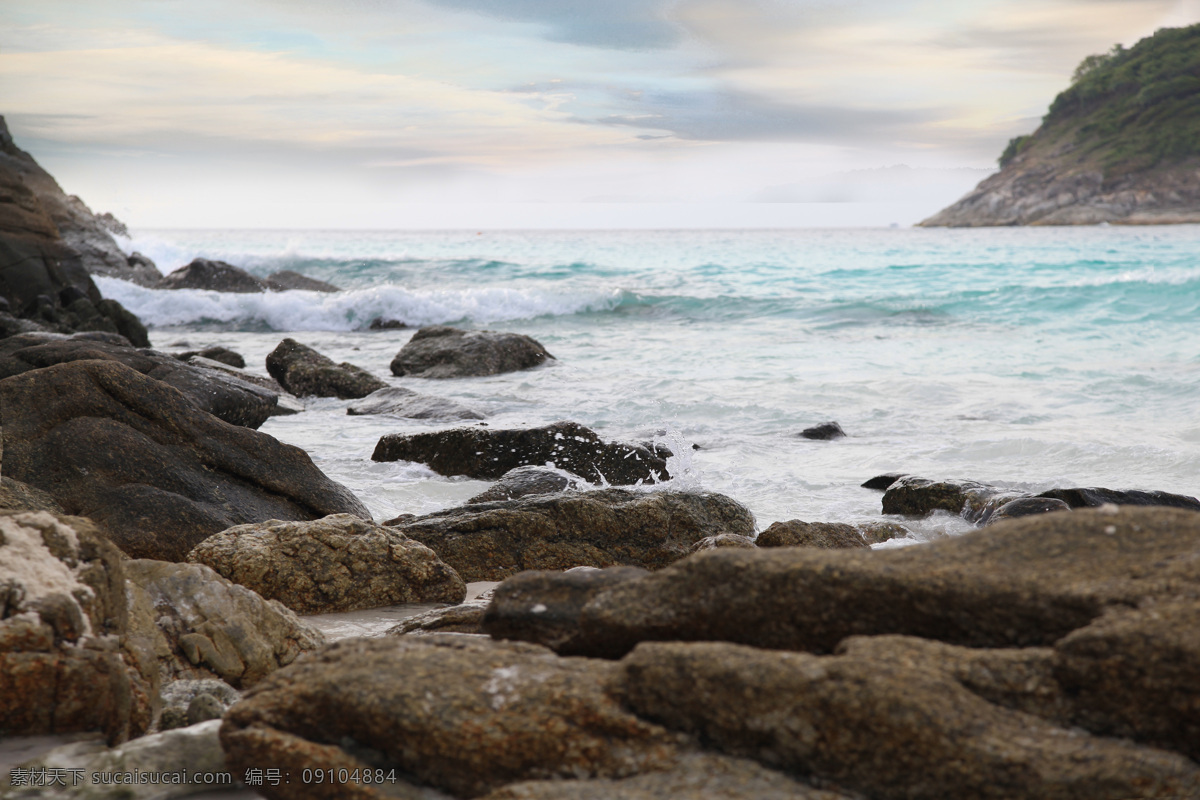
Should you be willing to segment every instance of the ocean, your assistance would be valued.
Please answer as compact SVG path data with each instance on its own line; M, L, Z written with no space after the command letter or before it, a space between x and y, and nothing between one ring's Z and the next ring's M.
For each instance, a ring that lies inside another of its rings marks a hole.
M860 522L880 519L880 494L859 484L884 471L969 479L1029 491L1071 486L1158 490L1196 496L1200 487L1200 226L1114 227L1066 228L472 232L199 230L141 231L121 244L153 257L164 274L199 256L227 261L262 277L285 268L341 286L341 293L225 294L194 290L154 291L105 277L97 285L147 322L154 347L169 351L223 345L242 353L251 369L265 375L264 357L287 335L397 385L450 398L487 414L491 428L527 427L574 419L608 439L664 442L677 454L669 463L673 479L646 491L700 489L726 493L753 511L760 530L777 520ZM370 455L380 435L448 427L447 423L346 415L347 401L308 398L304 414L270 419L260 430L306 450L324 472L354 490L380 522L401 513L422 514L459 504L488 485L481 481L441 477L420 464L371 462ZM524 333L540 341L557 360L534 370L490 377L439 381L391 377L388 363L417 327L434 323ZM908 523L914 534L895 546L961 533L971 526L947 513ZM835 441L810 441L796 435L803 429L834 419L848 435ZM368 330L376 317L404 321L408 330Z

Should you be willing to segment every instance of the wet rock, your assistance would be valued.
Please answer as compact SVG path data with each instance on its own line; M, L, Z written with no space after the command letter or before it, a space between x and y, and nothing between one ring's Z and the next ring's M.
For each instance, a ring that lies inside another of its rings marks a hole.
M197 258L187 265L172 272L162 279L155 288L167 290L190 289L232 293L253 293L267 291L267 285L261 280L242 269L223 261Z
M759 535L756 541L758 547L812 547L829 549L844 548L862 548L870 546L853 526L842 523L825 523L821 522L809 523L799 520L790 521L774 523Z
M390 363L393 375L440 379L491 375L533 368L553 358L540 343L525 335L487 331L466 331L444 326L432 326L419 329Z
M50 494L4 475L0 480L0 509L4 509L16 511L47 511L57 514L65 513L63 509Z
M1041 493L1038 497L1061 500L1073 509L1079 508L1096 507L1109 503L1120 506L1155 506L1172 507L1200 511L1200 501L1193 497L1157 491L1115 490L1100 488L1071 488L1067 489L1056 489Z
M887 522L856 523L855 527L864 540L869 544L876 544L896 538L905 538L912 534L910 530L900 524Z
M494 590L489 590L474 598L457 605L436 609L406 618L386 631L387 635L426 635L436 633L450 633L483 634L482 624L484 615L494 595Z
M829 421L816 426L810 427L805 429L800 432L799 436L803 438L814 440L831 440L845 437L846 435L840 424L835 421Z
M712 549L729 548L754 549L758 546L753 538L737 534L721 534L715 536L705 537L692 545L690 552L694 553Z
M460 475L480 479L498 479L516 467L552 465L593 482L626 485L670 478L665 460L642 447L620 443L605 443L590 429L573 422L559 422L540 428L513 430L493 430L481 427L459 428L412 435L390 434L381 437L372 456L373 461L392 461L403 460L423 463L440 474L449 476Z
M359 399L388 386L365 370L345 362L338 364L314 350L287 337L266 357L267 372L288 391L297 396L337 397L341 399Z
M650 576L605 590L583 609L581 623L589 654L617 656L644 640L721 640L768 648L831 652L843 638L854 635L906 634L971 647L1046 647L1097 619L1105 610L1200 594L1200 516L1182 510L1124 508L1119 511L1088 510L1011 519L988 529L911 548L878 551L793 548L754 551L730 549L699 553Z
M165 681L218 679L235 687L246 687L326 642L323 634L278 602L267 600L252 590L229 581L206 566L141 559L126 562L131 619L130 636L157 659L160 673Z
M887 489L900 479L906 477L906 473L887 473L870 478L864 482L860 487L882 491Z
M543 467L526 466L513 469L504 474L498 482L485 491L467 500L468 504L514 499L531 495L552 494L579 488L577 476Z
M407 329L409 326L402 321L393 319L388 319L380 317L374 317L367 327L371 330L388 330Z
M188 351L174 354L174 357L181 361L188 362L192 357L197 356L210 360L219 362L238 369L246 368L246 362L241 354L222 346L213 346L197 351Z
M1023 497L1009 501L998 508L987 518L987 524L994 524L1002 520L1058 511L1071 511L1069 504L1052 498L1032 497Z
M623 697L636 714L699 738L713 748L797 774L805 774L875 798L1093 798L1184 797L1200 792L1200 768L1180 755L1116 740L1070 732L1032 716L993 705L943 674L853 655L827 656L769 651L724 643L646 643L623 660Z
M996 509L1008 502L1028 495L972 481L958 480L934 481L910 475L899 479L886 489L882 500L883 514L925 515L939 509L958 515L973 523L984 523Z
M4 690L0 692L0 736L102 731L110 744L143 734L152 721L158 678L124 639L129 624L120 554L88 520L40 512L0 512L0 670Z
M200 540L234 525L271 519L304 520L341 512L369 518L367 510L348 490L324 476L303 451L246 428L230 425L198 409L178 391L116 362L90 360L55 365L0 380L0 406L3 410L4 471L12 477L49 493L66 511L91 517L129 556L181 561Z
M687 555L695 541L722 533L753 534L753 516L742 506L726 496L712 493L642 492L612 489L526 498L466 506L426 515L397 526L398 530L429 547L467 581L500 581L526 569L565 569L577 566L604 567L622 565L659 569Z
M216 361L197 355L192 355L187 359L186 363L199 369L223 373L240 381L259 387L276 396L276 401L270 412L270 416L287 416L303 412L305 408L303 402L285 390L272 378L259 375L244 369L234 367L226 363Z
M291 270L283 270L272 273L265 280L265 284L268 289L275 291L299 290L332 293L342 291L339 287L323 281L306 276Z
M478 420L486 418L484 414L466 407L450 399L422 394L400 387L387 387L375 391L347 407L347 415L365 415L384 414L413 419L460 420L467 419Z
M649 574L646 570L634 567L611 567L606 569L581 568L563 572L541 571L526 571L507 579L497 587L482 620L482 632L496 638L522 641L545 645L562 655L575 655L583 649L584 643L581 639L580 618L584 606L603 591L619 584L641 578Z
M303 769L393 768L424 784L459 797L475 797L520 780L615 778L672 767L680 755L684 739L629 713L607 690L617 665L582 659L563 659L535 645L444 635L343 640L270 676L227 713L220 736L231 770L237 775L250 768L278 768L296 775ZM327 787L293 785L260 789L267 797L294 800L329 796ZM383 793L364 786L355 797L381 797Z
M310 522L268 522L234 527L203 540L188 556L189 561L205 564L229 579L267 598L277 600L299 613L331 613L406 603L437 602L461 603L467 592L463 580L428 548L393 528L382 527L346 513Z

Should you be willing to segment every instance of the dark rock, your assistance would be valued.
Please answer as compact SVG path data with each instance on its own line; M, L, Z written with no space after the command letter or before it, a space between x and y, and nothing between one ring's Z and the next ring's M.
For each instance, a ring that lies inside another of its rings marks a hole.
M388 387L386 383L360 368L348 363L337 364L315 350L286 337L266 358L267 372L288 391L299 397L312 396L358 399Z
M686 747L684 739L629 713L608 690L617 665L582 659L563 659L535 645L442 634L437 636L343 640L268 677L226 714L220 737L233 774L252 768L277 768L298 776L304 770L395 768L399 775L460 797L476 797L518 780L615 778L672 767ZM257 788L268 797L295 800L332 797L327 786L294 782L289 786ZM356 797L383 797L366 786Z
M115 300L104 298L95 303L98 311L111 321L116 331L136 347L151 347L147 329L136 316Z
M267 285L261 280L242 269L222 261L197 258L187 265L176 270L164 277L155 288L166 290L191 289L233 293L253 293L267 291Z
M309 520L334 513L350 513L369 519L367 510L348 490L324 476L303 451L248 429L230 425L197 408L177 390L114 361L85 360L33 370L0 381L0 407L3 411L4 472L48 493L70 513L86 515L99 523L128 555L181 561L200 540L234 525L271 519Z
M290 270L283 270L270 274L265 281L266 287L273 291L302 290L329 293L342 291L340 288L324 281L312 278Z
M499 481L485 491L467 500L466 504L471 504L514 499L531 495L552 494L580 488L576 477L544 467L525 466L513 469L504 474Z
M223 576L303 614L339 612L406 603L439 602L461 603L467 592L464 582L433 551L392 528L381 527L347 513L308 522L268 522L236 526L203 540L188 556L189 561L205 564Z
M987 518L987 524L994 524L1002 520L1058 511L1071 511L1069 504L1052 498L1034 497L1023 497L1010 501L999 507Z
M154 261L140 252L135 251L127 256L126 261L128 267L131 272L130 279L134 282L146 286L154 286L163 278Z
M816 440L831 440L845 437L846 435L840 424L835 421L831 421L802 430L799 436L807 439Z
M446 476L461 475L481 479L498 479L511 470L522 466L550 464L594 482L605 482L615 485L628 485L670 478L665 461L642 447L620 443L605 443L590 429L573 422L560 422L540 428L517 430L491 430L480 427L460 428L412 435L390 434L381 437L371 458L376 461L392 461L403 460L424 463L436 472Z
M430 514L396 526L405 534L427 545L468 582L502 580L526 569L565 569L577 566L603 567L625 565L659 569L687 555L696 540L723 533L752 534L754 521L749 511L726 496L710 493L639 492L617 489L608 489L471 505Z
M972 481L958 480L934 481L910 475L899 479L887 488L882 499L883 514L926 515L936 510L942 510L959 515L972 523L984 523L996 509L1008 502L1028 495Z
M906 476L906 473L886 473L869 479L860 486L863 488L878 490L886 490L900 479Z
M722 640L769 648L830 652L848 635L905 634L973 647L1044 647L1089 624L1109 608L1151 603L1156 598L1200 595L1200 516L1179 509L1123 509L1115 513L1088 510L1011 519L985 530L916 547L880 551L791 548L752 551L728 549L697 554L648 577L604 591L584 609L581 624L592 655L620 655L643 640Z
M758 547L812 547L829 549L870 547L853 526L841 523L825 523L821 522L809 523L798 520L774 523L759 535L756 541Z
M401 321L392 319L387 319L380 317L374 317L367 327L371 330L385 330L406 329L410 326Z
M755 540L747 536L736 534L721 534L714 536L706 537L693 544L689 552L693 553L720 548L730 548L753 549L757 547Z
M646 570L635 567L611 567L606 569L581 568L564 571L526 571L507 579L494 590L493 597L482 618L482 631L497 639L517 640L545 645L562 655L573 655L579 652L583 643L580 639L580 616L585 605L603 591L624 582L638 579L649 574Z
M473 419L477 420L484 419L485 415L464 406L450 399L422 394L400 387L387 387L375 391L347 407L347 415L361 415L384 414L413 419Z
M1051 490L1041 493L1038 497L1057 499L1063 501L1072 509L1094 507L1109 503L1121 506L1155 506L1172 507L1200 511L1200 501L1193 497L1157 491L1144 491L1130 490L1124 491L1101 488L1069 488Z
M232 424L256 428L269 417L277 401L277 394L222 372L185 365L169 355L149 350L134 349L120 337L102 338L95 334L77 334L71 337L47 337L35 334L23 334L0 340L0 379L55 365L91 360L119 363L182 392L196 407Z
M553 358L542 345L526 335L488 331L466 331L444 326L432 326L419 329L391 362L391 370L394 375L439 379L491 375L527 369L537 366Z
M197 351L189 351L173 354L178 360L186 362L194 356L199 356L203 358L219 362L238 369L245 369L246 363L242 355L230 349L220 346L213 346Z

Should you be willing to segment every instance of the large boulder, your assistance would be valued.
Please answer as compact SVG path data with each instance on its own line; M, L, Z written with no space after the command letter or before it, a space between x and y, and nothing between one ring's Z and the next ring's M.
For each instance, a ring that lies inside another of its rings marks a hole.
M155 288L168 290L187 289L194 289L233 293L252 293L267 291L266 283L242 269L223 261L197 258L188 264L172 272L160 280Z
M246 687L326 642L323 634L277 601L267 600L248 588L233 583L204 565L136 559L125 562L130 608L130 636L156 658L163 681L217 679L235 687Z
M373 392L347 407L347 415L388 415L414 419L453 420L484 420L485 415L447 398L421 394L402 387L386 387Z
M541 428L497 430L480 427L466 427L411 435L387 434L380 438L372 455L374 461L411 461L423 463L442 475L496 480L517 467L552 465L594 482L606 482L613 485L628 485L670 478L665 460L645 447L617 442L605 443L592 430L573 422L558 422Z
M179 561L204 538L238 524L276 519L303 520L348 512L369 520L367 509L347 489L323 475L303 451L246 428L230 425L199 409L175 389L114 361L89 360L54 365L0 380L0 421L3 431L4 471L14 478L49 493L68 512L87 516L99 523L118 546L131 556Z
M540 343L525 335L490 331L467 331L444 326L432 326L419 329L397 354L390 365L393 375L441 379L493 375L532 368L553 358Z
M392 528L381 527L347 513L309 522L267 522L233 527L204 540L187 556L190 561L207 565L225 577L302 614L349 611L404 603L461 602L467 593L463 580L427 547Z
M468 582L501 580L528 569L558 570L581 566L604 567L622 565L659 569L687 555L694 542L724 532L751 536L755 520L748 510L728 497L714 493L652 492L611 489L477 504L434 513L399 523L397 529L428 546Z
M361 368L345 362L338 364L314 350L289 338L285 338L266 358L267 372L288 391L297 396L337 397L341 399L356 399L365 397L381 389L387 388L387 384Z
M0 512L0 675L4 684L0 696L0 736L51 734L100 730L112 744L141 735L151 724L157 692L156 673L126 639L128 620L121 555L88 520L40 512Z
M0 379L59 364L95 360L119 363L181 391L196 407L232 424L256 429L271 415L279 399L276 393L223 371L182 363L169 355L146 349L135 349L118 337L99 339L93 334L77 334L71 337L49 337L37 334L23 334L0 340Z

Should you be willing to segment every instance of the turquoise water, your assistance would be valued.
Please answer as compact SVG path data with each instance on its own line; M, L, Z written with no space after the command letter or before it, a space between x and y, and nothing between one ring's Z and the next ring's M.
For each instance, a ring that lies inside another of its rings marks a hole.
M223 259L261 275L287 268L340 285L346 292L233 295L193 291L156 292L105 279L100 287L150 323L155 346L224 344L240 351L256 370L285 333L400 385L455 398L490 414L492 426L525 426L572 418L611 438L662 437L674 444L699 443L698 452L680 446L674 485L722 490L752 508L762 527L777 519L858 521L879 516L879 495L857 485L880 471L908 471L936 478L961 477L1038 490L1062 484L1157 489L1194 495L1200 490L1200 328L1200 226L1047 229L604 232L429 232L157 231L138 234L129 246L152 255L165 273L197 256ZM431 423L346 417L342 401L318 400L302 416L270 420L263 430L307 449L327 472L361 494L377 516L434 510L472 495L482 483L441 478L416 465L376 465L367 459L381 433L427 429ZM387 365L411 332L364 330L378 315L418 325L438 323L516 331L536 337L558 358L551 367L513 375L439 382L391 378ZM850 436L835 442L812 442L794 437L803 428L834 418ZM937 519L918 526L919 539L962 530L954 520Z

